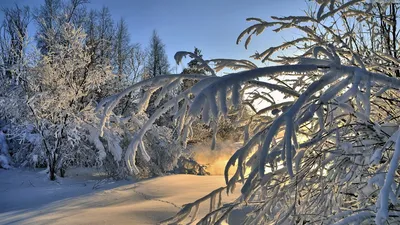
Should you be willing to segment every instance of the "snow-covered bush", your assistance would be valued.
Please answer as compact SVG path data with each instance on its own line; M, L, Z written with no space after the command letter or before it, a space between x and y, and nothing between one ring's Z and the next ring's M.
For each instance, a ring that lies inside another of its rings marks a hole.
M8 147L12 160L16 166L26 166L41 165L45 164L45 160L41 155L41 139L39 134L35 134L33 127L30 121L31 117L26 102L27 99L25 90L20 86L9 87L5 84L1 84L5 87L0 93L0 105L2 106L0 110L0 117L1 119L0 128L6 135L6 139L8 143Z
M247 60L228 60L222 59L207 61L199 59L206 69L211 70L207 63L212 62L216 64L216 69L226 67L243 70L220 77L200 75L176 75L160 76L142 81L119 93L103 100L97 108L103 109L102 127L107 130L107 125L114 115L113 111L122 97L149 84L153 87L143 99L139 111L145 110L152 93L159 89L162 97L182 79L199 80L195 85L162 104L138 131L134 133L125 155L126 163L133 173L138 173L136 151L140 151L142 159L151 160L142 141L158 117L172 109L177 126L178 140L184 147L193 135L192 124L196 119L212 126L215 135L221 117L226 117L229 109L241 110L241 105L252 103L256 95L243 95L254 88L266 90L262 96L270 104L247 120L243 138L243 146L232 155L225 169L226 187L218 189L197 201L185 205L177 215L162 224L178 224L193 212L193 222L200 203L210 200L210 213L197 224L221 224L233 209L248 205L254 209L246 217L247 224L370 224L399 223L399 212L400 178L397 172L400 158L399 103L400 79L396 77L398 60L388 53L394 49L386 47L381 53L378 46L385 46L375 34L379 20L369 15L377 8L380 14L393 5L385 3L368 3L356 0L346 1L317 1L318 9L304 16L273 17L273 23L256 18L248 18L257 23L241 33L238 42L249 34L245 44L247 47L253 34L259 35L265 28L277 26L276 31L292 28L305 32L305 36L269 49L254 56L259 59L274 61L286 64L259 68ZM357 22L373 25L370 40L372 44L365 44L361 50L354 45L367 41L359 37L355 28L359 28ZM233 191L237 182L243 182L241 197L231 204L221 205L221 193ZM278 50L296 46L305 51L299 56L274 58L273 54ZM344 20L343 26L348 27L348 32L341 34L337 18ZM285 99L273 99L271 91L281 92ZM175 58L179 62L188 52L178 52ZM386 17L380 17L386 26L393 26ZM237 165L233 176L229 176L231 165ZM351 19L355 26L346 24L346 19ZM213 136L212 149L216 144L216 135ZM249 175L244 172L250 170Z
M103 129L103 133L102 137L99 137L100 134L98 129L94 129L91 139L99 150L101 158L103 162L102 166L109 175L115 178L124 178L130 174L129 169L124 161L128 145L129 145L130 139L134 132L141 128L148 118L146 114L141 113L139 114L122 117L113 116L107 127ZM173 170L173 167L176 163L182 152L182 147L173 142L172 130L169 127L153 125L151 130L146 135L143 141L143 147L149 150L150 161L147 161L144 157L137 158L138 171L139 169L141 174L137 174L137 177L146 178L161 175Z

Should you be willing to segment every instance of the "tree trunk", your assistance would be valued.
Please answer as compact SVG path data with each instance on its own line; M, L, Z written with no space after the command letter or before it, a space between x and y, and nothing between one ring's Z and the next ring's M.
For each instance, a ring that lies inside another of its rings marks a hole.
M51 153L48 162L49 160L49 176L50 180L54 181L55 180L56 180L57 163L56 153L52 153L52 155Z
M54 181L55 179L56 181L56 171L54 163L50 163L49 168L49 176L50 180Z

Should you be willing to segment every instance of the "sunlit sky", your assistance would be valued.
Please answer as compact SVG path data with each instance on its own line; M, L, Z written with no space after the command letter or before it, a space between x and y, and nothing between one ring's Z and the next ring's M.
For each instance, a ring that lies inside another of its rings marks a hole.
M252 24L245 19L249 17L259 17L267 20L272 16L301 15L306 6L306 0L204 0L198 1L188 0L92 0L86 7L99 9L103 6L108 6L116 22L121 16L127 21L132 43L140 43L144 47L148 45L152 30L156 29L165 44L169 60L172 66L176 65L173 59L175 52L183 50L192 52L195 46L201 49L205 59L216 58L225 58L246 59L257 50L262 51L269 47L279 44L286 40L291 40L300 34L295 31L290 31L279 33L268 30L258 37L254 38L246 51L243 43L236 45L236 39L240 32ZM0 0L0 8L12 6L15 2L19 5L27 5L33 8L38 7L45 0ZM32 21L29 34L34 35L34 24ZM178 71L183 68L179 65Z

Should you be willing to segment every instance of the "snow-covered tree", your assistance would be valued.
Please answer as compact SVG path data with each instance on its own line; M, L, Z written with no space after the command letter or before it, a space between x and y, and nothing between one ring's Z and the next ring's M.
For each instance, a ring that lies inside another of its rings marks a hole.
M91 69L91 57L86 50L85 41L85 33L80 29L66 23L60 29L60 34L64 41L63 43L51 42L56 43L48 47L48 52L43 57L36 68L30 80L33 89L31 91L32 95L29 99L28 104L34 116L36 128L41 135L42 147L45 153L51 180L55 179L55 173L59 170L65 168L69 160L74 161L78 161L80 156L83 161L85 156L78 154L84 154L81 144L87 120L92 114L91 109L93 105L93 93L111 77L111 69L105 65Z
M123 178L126 174L126 166L121 162L127 137L131 135L131 130L137 129L145 115L137 116L138 123L131 126L110 128L101 139L97 128L98 120L92 109L98 100L122 90L136 82L143 76L146 63L146 54L139 44L130 44L126 25L123 21L115 27L110 11L107 7L86 12L86 0L45 0L43 4L33 12L37 28L35 39L37 50L31 45L28 53L24 50L28 44L27 27L31 17L27 7L15 7L2 9L5 17L1 29L0 45L2 54L0 64L1 73L0 106L0 120L5 139L8 144L13 163L17 166L49 166L51 180L55 178L55 173L63 173L64 169L70 166L94 166L104 169L115 178ZM154 128L154 133L148 133L146 147L155 150L149 153L155 161L150 165L140 166L143 176L156 176L171 170L180 152L180 147L173 151L165 151L171 147L172 129L162 126ZM120 114L128 115L131 110L137 108L137 100L142 93L133 93L124 99L124 104L116 108ZM122 73L124 79L118 79L117 72ZM165 135L161 138L157 133L160 129ZM23 86L10 85L23 81ZM161 158L171 159L164 163ZM119 70L118 65L122 65L123 71Z
M37 46L41 53L46 54L51 46L63 41L60 31L65 23L73 24L78 27L82 25L83 21L83 18L86 13L85 4L89 2L86 0L72 0L68 1L62 0L45 0L43 5L38 8L34 14L34 18L36 22L37 28L36 36Z
M337 18L353 19L355 29L370 21L383 21L393 26L389 19L383 16L377 20L370 12L389 4L353 0L347 1L317 1L317 11L302 16L272 17L272 23L256 18L247 19L256 23L241 33L238 42L247 36L245 47L249 44L252 36L262 33L264 29L275 26L277 31L292 28L305 32L305 36L255 54L254 58L277 62L283 65L259 68L251 61L220 59L206 61L199 59L201 63L213 62L217 70L225 67L242 70L221 77L196 74L189 75L181 74L154 77L137 83L118 94L111 96L100 103L98 108L103 109L102 128L107 129L106 124L114 117L113 109L124 96L147 85L151 87L142 100L138 111L146 110L152 93L160 89L157 99L161 99L184 79L198 80L195 85L182 92L168 98L134 134L126 151L125 160L132 173L139 173L136 163L136 152L140 151L141 157L150 160L143 143L143 138L158 118L172 109L177 126L178 143L186 144L194 134L192 128L193 121L199 120L212 125L215 135L221 118L226 117L230 109L238 109L238 123L246 124L243 137L243 146L232 155L225 168L226 187L220 188L192 203L187 204L173 217L162 222L164 224L178 224L191 215L193 222L201 202L210 201L210 212L197 224L221 224L233 209L246 205L253 209L246 217L246 224L387 224L399 223L400 177L398 173L400 154L399 108L398 104L400 81L395 75L397 59L391 55L371 47L379 43L372 28L370 39L363 40L352 27L345 34L340 30ZM254 98L263 98L269 105L242 122L240 115L243 103L252 105ZM229 204L221 205L222 191L234 191L237 182L242 182L241 195L237 200ZM272 54L289 47L296 47L304 50L302 55L290 57L277 57ZM357 52L348 42L360 43L371 40L371 45L363 45L364 50ZM178 52L174 57L179 62L189 52ZM260 89L261 95L247 95L248 90ZM284 98L274 98L271 91L283 93ZM234 169L234 175L229 177L229 169ZM214 135L212 149L216 144L216 136Z
M194 58L188 63L188 67L183 70L182 73L183 74L206 74L206 70L204 69L199 61ZM201 50L195 47L193 54L198 57L201 58L204 56L201 54Z

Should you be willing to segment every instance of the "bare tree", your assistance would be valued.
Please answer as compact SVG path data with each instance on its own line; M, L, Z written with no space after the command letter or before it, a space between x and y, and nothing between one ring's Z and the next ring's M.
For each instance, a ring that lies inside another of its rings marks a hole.
M66 23L70 23L79 26L83 24L83 18L85 14L85 4L88 3L88 0L71 0L67 2L60 0L45 0L44 4L39 7L36 11L34 17L38 26L36 38L38 47L43 54L46 54L51 46L64 41L60 33L61 26L62 26Z
M28 43L28 33L27 28L31 18L30 13L29 7L22 7L22 8L16 5L12 8L3 9L4 14L4 18L3 23L0 29L0 46L2 67L2 71L3 77L8 77L14 84L18 84L22 78L22 80L24 79L23 74L25 62L25 49Z
M97 52L98 62L101 64L111 60L112 54L112 41L114 34L114 24L109 10L107 7L103 7L98 14L98 19L99 21L97 27L99 33L98 36L99 41L98 48L98 54Z
M121 78L128 76L129 74L128 60L131 49L130 44L130 36L126 22L122 17L119 22L117 24L115 37L113 41L114 43L113 52L114 52L112 61L114 69L120 81L123 79Z
M141 47L140 44L134 44L133 47L132 45L128 54L127 64L129 72L130 77L129 80L130 80L132 84L137 82L140 79L144 72L145 61L146 59L146 55L144 51Z

